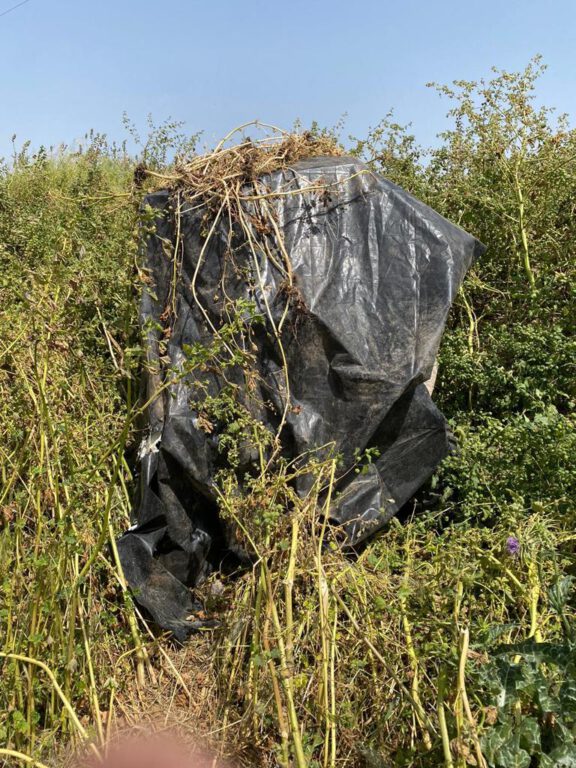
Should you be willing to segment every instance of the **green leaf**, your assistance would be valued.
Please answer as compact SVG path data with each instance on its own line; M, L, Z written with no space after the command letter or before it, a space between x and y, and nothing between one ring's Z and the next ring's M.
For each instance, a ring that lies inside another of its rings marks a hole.
M576 768L576 746L573 744L564 744L554 750L549 756L555 768Z
M566 678L561 687L559 693L559 697L562 710L565 713L576 714L576 680L574 674L574 669L567 670Z
M540 727L538 722L535 718L525 717L520 723L517 731L519 738L519 743L522 748L525 749L530 753L540 749L541 739Z
M570 576L564 576L556 581L548 593L550 605L556 613L561 614L568 600L573 587L574 577Z
M492 727L488 731L484 733L481 739L481 745L483 754L493 767L496 763L496 756L500 748L505 742L509 735L509 724L503 725L505 726L500 725Z
M496 765L500 768L528 768L531 762L531 758L530 754L519 746L517 737L513 737L502 745L498 751L496 757Z
M555 768L555 764L553 760L549 756L545 754L541 754L539 758L539 768Z
M538 704L542 713L557 712L560 710L560 703L557 697L551 695L550 687L548 681L544 678L542 674L538 674L536 696Z

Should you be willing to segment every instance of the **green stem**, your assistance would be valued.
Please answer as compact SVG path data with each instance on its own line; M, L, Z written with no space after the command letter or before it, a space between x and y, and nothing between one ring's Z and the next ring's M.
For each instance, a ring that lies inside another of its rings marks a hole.
M444 757L444 762L445 768L453 768L453 762L444 705L446 678L445 671L441 670L438 681L437 696L437 708L439 727L441 738Z
M524 196L520 181L518 167L517 167L514 175L515 187L518 204L519 225L522 245L522 261L524 269L530 285L531 296L535 296L536 291L534 274L531 267L527 228L526 225Z

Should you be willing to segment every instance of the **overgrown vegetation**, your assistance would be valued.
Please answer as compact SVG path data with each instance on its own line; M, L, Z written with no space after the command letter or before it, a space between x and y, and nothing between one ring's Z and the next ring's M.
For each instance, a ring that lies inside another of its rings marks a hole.
M223 626L179 650L149 634L125 590L111 544L128 523L132 490L125 449L135 440L136 396L140 356L135 307L140 279L136 249L137 205L143 190L132 185L137 160L95 135L78 152L18 152L0 173L2 488L0 492L2 679L0 694L0 740L7 765L21 765L25 755L47 762L65 742L92 739L97 748L120 724L150 717L210 732L221 749L250 764L312 766L548 766L576 764L576 668L574 664L574 568L575 422L576 132L531 100L540 64L536 60L521 74L495 73L491 81L438 88L451 101L450 126L435 149L425 150L389 117L352 151L489 245L457 298L442 346L436 400L453 425L461 445L404 516L353 560L320 545L324 532L318 500L337 472L337 457L315 461L316 482L303 502L290 489L294 466L263 463L248 497L238 498L234 472L223 472L219 483L222 511L239 524L259 557L253 570L233 582L214 579L202 589L206 610L220 615ZM173 153L192 149L173 124L154 131L145 160L155 173L175 174L166 164ZM232 400L206 404L207 411L227 408L232 429L225 444L233 467L235 449L253 424ZM220 350L190 350L189 365L199 367Z

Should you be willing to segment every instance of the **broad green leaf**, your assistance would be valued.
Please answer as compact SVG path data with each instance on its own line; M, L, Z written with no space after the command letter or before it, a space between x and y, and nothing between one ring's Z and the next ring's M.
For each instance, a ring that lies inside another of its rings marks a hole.
M573 587L574 579L572 576L564 576L556 581L548 593L550 605L556 613L561 614L568 600Z
M531 762L531 758L530 754L519 746L518 742L518 738L514 738L507 741L501 746L496 755L496 765L500 768L528 768Z
M549 756L555 768L576 768L576 746L573 744L565 744L555 749Z
M530 753L534 752L536 747L539 751L541 740L541 736L539 723L535 718L529 717L524 717L520 723L517 730L520 746L525 749Z

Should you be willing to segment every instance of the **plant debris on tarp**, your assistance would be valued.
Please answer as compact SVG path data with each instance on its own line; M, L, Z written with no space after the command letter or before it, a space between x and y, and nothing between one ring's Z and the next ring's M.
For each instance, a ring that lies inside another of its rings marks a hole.
M466 272L483 247L473 237L353 157L346 157L328 137L298 134L232 146L219 145L214 152L177 165L167 188L148 195L143 203L155 225L144 232L144 287L140 316L146 344L145 395L146 430L139 451L139 491L135 525L117 542L123 569L139 603L147 609L158 624L182 638L202 624L191 590L216 569L234 568L244 556L231 524L220 513L219 470L232 468L242 489L257 471L273 472L276 459L293 459L305 467L309 455L338 456L338 472L331 490L329 518L343 547L353 547L378 530L411 498L451 449L452 439L444 418L433 403L425 384L431 375L447 314ZM294 479L295 493L304 496L312 481L305 471ZM231 425L238 423L242 439L231 440ZM262 428L242 431L248 420Z

